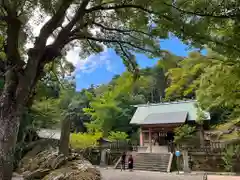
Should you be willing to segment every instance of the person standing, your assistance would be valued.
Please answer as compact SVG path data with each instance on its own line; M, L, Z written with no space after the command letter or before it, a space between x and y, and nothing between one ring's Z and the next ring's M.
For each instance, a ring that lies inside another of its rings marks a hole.
M131 154L128 159L128 168L131 172L133 169L133 158Z
M126 152L123 152L121 156L121 171L124 170L125 170L126 154Z

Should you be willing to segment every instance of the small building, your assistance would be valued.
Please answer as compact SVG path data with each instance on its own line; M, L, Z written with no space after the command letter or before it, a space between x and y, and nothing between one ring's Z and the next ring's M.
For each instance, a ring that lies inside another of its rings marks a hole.
M44 139L51 140L55 142L59 142L60 141L61 133L61 129L40 129L37 131L37 135L39 139ZM111 146L114 142L106 138L101 138L97 140L99 146L104 147L102 148L107 148Z
M37 132L38 137L41 139L47 139L60 140L61 132L61 130L59 129L39 129Z
M130 122L132 124L139 125L140 129L140 147L144 147L148 148L151 153L152 151L152 146L167 146L169 140L173 140L174 136L174 129L186 123L195 124L197 119L197 109L195 100L188 100L190 101L166 102L167 103L150 104L136 105L137 109L135 113ZM208 112L204 112L206 116L206 121L210 121L210 115Z
M98 142L99 146L104 147L108 147L114 142L106 138L102 138L101 136L101 138L96 141Z

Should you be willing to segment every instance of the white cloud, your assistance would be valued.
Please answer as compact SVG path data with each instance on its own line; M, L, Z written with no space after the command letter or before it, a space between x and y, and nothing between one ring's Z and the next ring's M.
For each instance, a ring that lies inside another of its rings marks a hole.
M110 71L112 70L111 63L110 58L111 60L108 49L105 47L103 52L96 54L91 55L87 58L85 59L81 59L79 56L80 48L78 47L76 47L72 50L71 50L68 52L66 57L68 61L72 62L75 67L76 67L76 71L85 73L89 73L93 72L96 68L102 66L106 66L107 70Z
M81 71L85 73L89 73L93 71L98 67L104 65L106 65L107 71L111 71L110 57L108 51L109 50L105 47L103 52L100 53L95 55L92 55L85 59L80 59L79 55L80 49L80 47L73 47L75 48L67 52L67 54L66 59L70 62L76 67L77 71ZM46 15L47 14L42 14L41 10L38 7L33 14L32 18L29 20L28 24L30 27L32 31L34 37L36 37L39 35L40 31L43 26L51 17ZM93 35L97 35L95 34L101 30L99 28L95 28L90 30ZM29 40L27 44L24 47L29 48L33 47L33 43ZM54 40L51 36L46 43L49 44L53 42ZM65 19L64 24L68 23ZM67 12L71 15L72 12Z

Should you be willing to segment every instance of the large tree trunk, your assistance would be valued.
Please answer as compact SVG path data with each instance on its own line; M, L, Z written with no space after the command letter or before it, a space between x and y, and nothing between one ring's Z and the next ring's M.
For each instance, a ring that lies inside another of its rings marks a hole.
M5 73L5 82L4 89L0 97L0 180L11 180L12 173L13 159L18 131L21 117L29 98L29 95L34 88L40 76L42 70L45 64L52 61L57 57L61 56L61 51L64 46L73 40L72 30L78 21L82 21L81 25L77 27L80 29L84 27L83 18L86 12L85 9L89 2L89 0L83 1L78 11L72 19L71 22L62 29L57 36L55 41L51 44L47 46L47 41L54 31L60 27L63 22L65 15L73 0L69 0L67 1L63 1L54 15L42 28L34 43L34 47L28 50L27 56L28 54L27 64L21 58L19 51L19 40L22 22L19 18L19 11L14 7L8 7L12 3L8 3L4 8L6 12L6 16L4 19L7 25L6 36L6 46L5 51L7 58L7 67L4 67L4 70L9 71L11 74ZM68 144L69 137L67 142Z
M16 82L14 76L14 72L13 74L9 74L9 76L7 76L5 86L0 98L0 179L3 180L11 180L13 166L15 147L21 116L17 107L15 99L13 95L16 89Z
M3 180L11 180L12 176L13 164L14 160L14 156L16 140L18 129L20 122L20 118L15 115L14 116L15 112L14 109L10 108L8 112L4 112L5 116L1 116L0 121L1 126L0 129L1 134L0 137L1 137L0 144L0 179ZM3 113L2 110L1 113Z
M19 80L18 75L15 69L11 67L5 74L5 80L4 89L0 97L0 180L11 180L13 167L15 148L20 122L21 117L24 110L24 106L28 98L29 91L23 88L23 84ZM21 100L18 99L17 92L21 96Z

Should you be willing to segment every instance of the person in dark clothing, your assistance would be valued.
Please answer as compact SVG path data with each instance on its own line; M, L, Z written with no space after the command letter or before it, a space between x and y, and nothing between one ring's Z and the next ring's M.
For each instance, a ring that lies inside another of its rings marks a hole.
M131 154L128 159L128 168L131 172L133 169L133 158Z
M127 153L123 152L121 158L121 171L124 170L125 170L125 164L126 160L125 162L126 158L126 154Z

